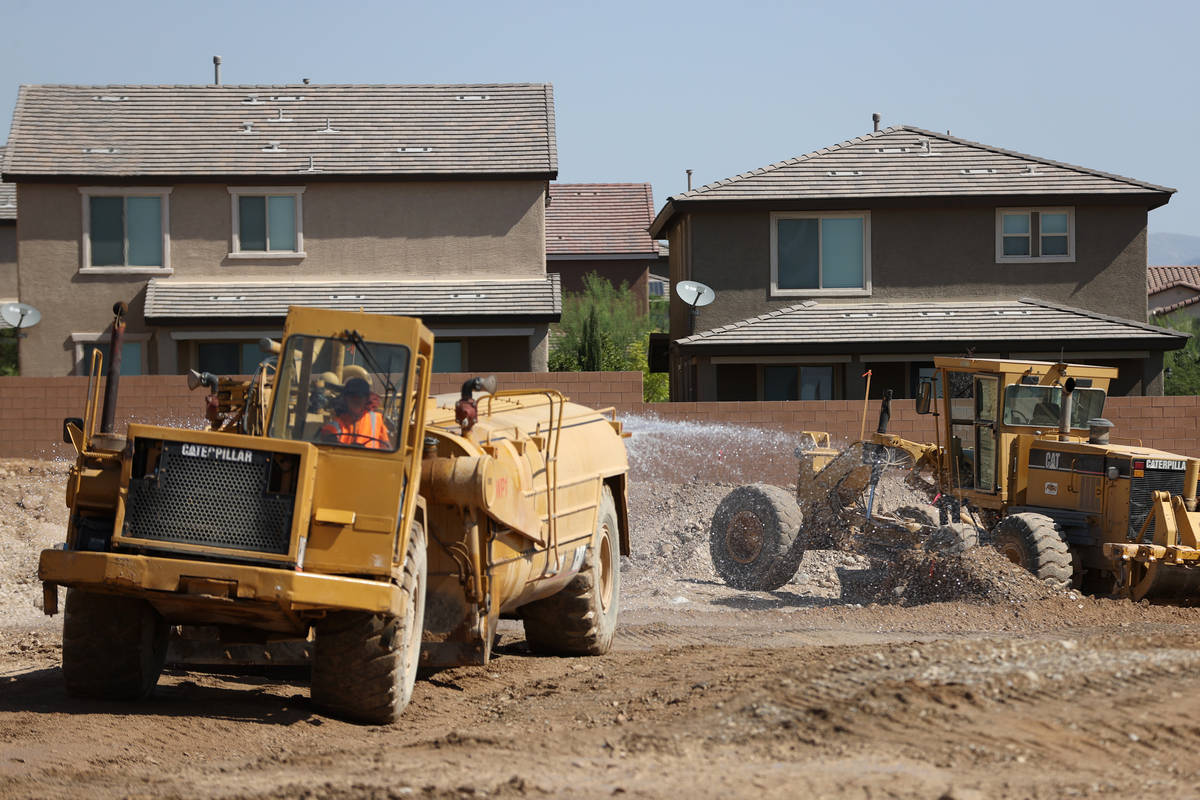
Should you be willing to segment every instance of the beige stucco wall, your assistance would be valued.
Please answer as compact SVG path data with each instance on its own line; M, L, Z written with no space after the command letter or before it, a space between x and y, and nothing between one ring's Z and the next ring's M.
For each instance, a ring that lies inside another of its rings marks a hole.
M544 181L447 182L309 183L303 195L304 259L229 259L233 204L226 184L179 184L170 194L171 279L185 281L299 279L472 279L533 277L545 274ZM142 318L147 275L79 275L82 228L82 205L78 184L19 184L21 299L43 310L43 322L21 343L22 374L29 376L69 375L75 367L71 333L98 333L108 328L114 301L130 304L129 334L152 334L145 347L149 370L165 369L173 372L173 344L163 338L168 331L149 328ZM543 345L531 340L531 352Z
M1075 206L1076 261L1072 263L996 264L995 206L871 209L871 295L855 297L812 296L823 303L850 303L894 301L1015 299L1028 296L1140 321L1146 320L1146 210L1144 206ZM685 226L675 225L671 231L672 281L683 277L708 284L716 290L716 302L700 310L695 329L701 331L746 319L804 301L805 296L770 297L770 215L768 211L689 212L690 238ZM672 337L687 336L683 314L672 314ZM675 272L676 249L690 253L690 268Z
M14 220L0 220L0 299L7 298L18 299L17 254L16 225Z

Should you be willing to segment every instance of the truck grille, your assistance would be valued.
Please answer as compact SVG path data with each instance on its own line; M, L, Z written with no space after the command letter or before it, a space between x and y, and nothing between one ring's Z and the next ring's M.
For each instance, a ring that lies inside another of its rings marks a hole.
M123 537L284 555L288 553L294 504L294 481L285 481L289 488L279 492L279 475L272 476L273 471L297 475L300 456L237 448L223 448L176 442L164 442L156 464L149 474L136 466L146 463L145 450L158 442L137 441L135 445L135 475L145 475L130 481L123 531Z
M1153 503L1152 498L1153 491L1168 491L1173 495L1182 495L1185 473L1181 470L1159 470L1145 469L1143 477L1135 477L1131 479L1129 525L1128 538L1131 542L1137 540L1142 525L1151 512ZM1151 543L1154 535L1154 521L1147 528L1143 543Z

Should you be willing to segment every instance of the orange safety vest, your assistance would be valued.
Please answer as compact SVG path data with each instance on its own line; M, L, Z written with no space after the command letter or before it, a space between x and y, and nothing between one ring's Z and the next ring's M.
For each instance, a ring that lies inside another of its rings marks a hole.
M345 421L340 417L335 417L337 441L344 444L354 444L377 449L385 449L391 446L388 433L381 416L378 412L368 411L355 421Z

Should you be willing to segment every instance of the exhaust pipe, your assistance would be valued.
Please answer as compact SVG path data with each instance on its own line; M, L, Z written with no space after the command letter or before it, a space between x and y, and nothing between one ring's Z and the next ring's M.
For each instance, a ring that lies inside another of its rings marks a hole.
M1070 426L1073 409L1073 392L1076 387L1076 380L1072 377L1068 377L1064 385L1061 404L1058 435L1059 441L1070 441Z
M1200 482L1200 459L1193 458L1189 458L1186 463L1183 493L1183 500L1186 510L1194 513L1197 509L1197 496L1198 482Z
M127 305L123 302L118 302L113 305L114 317L110 342L110 363L107 372L104 401L102 410L100 432L109 434L113 432L114 421L122 362L121 357L124 335L126 326L124 317L127 312Z

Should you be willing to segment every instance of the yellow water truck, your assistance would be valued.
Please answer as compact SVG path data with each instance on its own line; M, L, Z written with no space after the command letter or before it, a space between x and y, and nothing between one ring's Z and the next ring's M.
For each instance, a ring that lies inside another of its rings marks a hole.
M500 617L523 618L528 644L537 652L581 655L605 653L611 645L619 604L619 555L629 553L625 437L614 413L577 406L555 390L497 391L489 380L468 380L459 396L429 397L434 336L417 318L291 307L271 378L224 394L248 405L210 416L213 430L191 430L130 423L124 436L96 429L99 418L111 425L114 390L99 411L101 358L94 356L85 416L63 424L79 455L68 477L67 502L71 510L65 544L42 553L39 569L47 613L57 613L59 586L66 586L62 673L71 695L135 700L151 693L163 666L172 626L215 628L224 645L298 640L312 643L312 701L335 715L370 723L394 722L409 702L418 668L488 663ZM367 400L357 420L348 394L365 383Z

